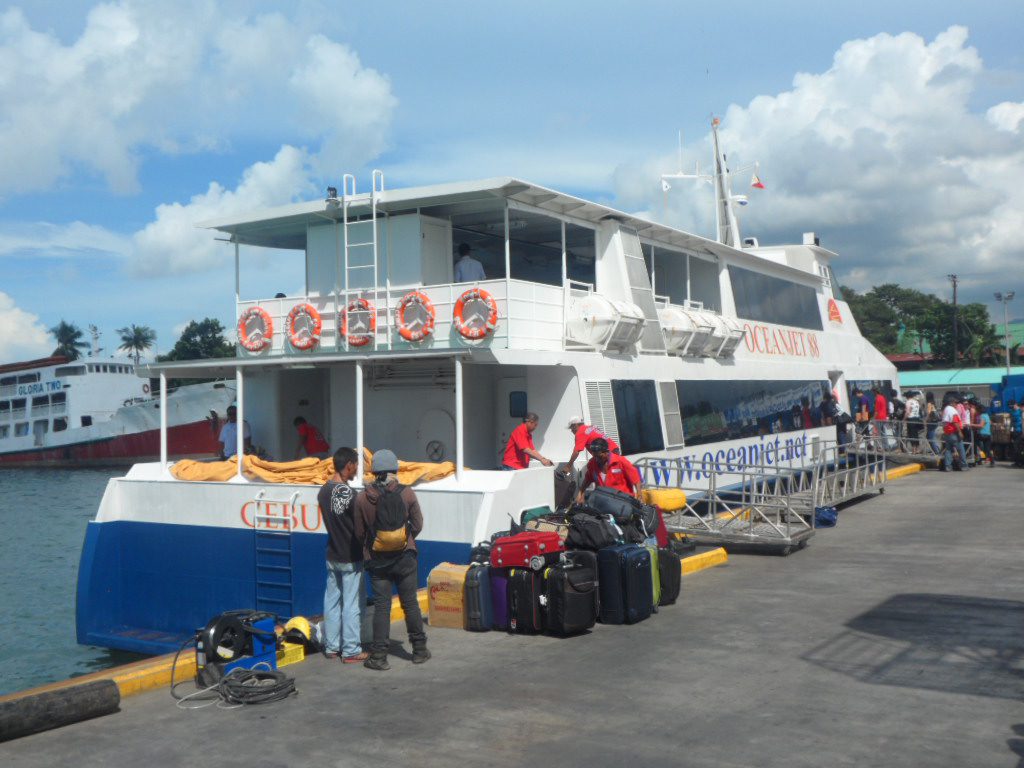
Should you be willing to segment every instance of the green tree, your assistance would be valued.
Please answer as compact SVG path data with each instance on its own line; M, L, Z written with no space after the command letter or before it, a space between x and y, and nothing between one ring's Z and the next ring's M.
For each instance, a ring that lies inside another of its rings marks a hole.
M127 352L134 360L138 366L141 354L151 349L156 339L156 334L154 330L146 326L137 326L133 324L128 327L120 328L115 331L121 336L121 344L117 349Z
M76 326L67 322L62 319L59 324L49 329L49 333L53 335L57 345L51 355L66 357L70 360L78 360L81 356L81 350L88 348L89 344L82 339L83 335L82 331Z
M843 299L849 306L864 337L884 354L895 351L898 339L900 322L896 311L884 301L872 292L861 294L850 288L842 286L841 291Z
M224 338L224 328L218 320L211 318L205 318L200 321L191 321L186 327L170 352L157 358L161 361L179 361L199 359L235 357L235 347Z

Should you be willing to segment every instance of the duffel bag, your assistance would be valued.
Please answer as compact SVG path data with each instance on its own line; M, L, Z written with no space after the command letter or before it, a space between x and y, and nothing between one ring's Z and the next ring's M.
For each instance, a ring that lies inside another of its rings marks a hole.
M565 549L578 549L594 551L620 543L619 533L608 520L587 514L578 514L573 516L569 524L569 529L565 541Z
M588 491L585 498L588 506L600 514L609 514L620 524L631 521L641 510L642 505L639 500L627 493L613 488L599 486Z

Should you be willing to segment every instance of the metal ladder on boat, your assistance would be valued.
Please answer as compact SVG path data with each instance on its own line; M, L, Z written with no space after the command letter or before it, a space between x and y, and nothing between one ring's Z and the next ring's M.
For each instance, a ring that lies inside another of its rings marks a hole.
M300 492L295 491L287 501L268 499L264 497L265 491L261 490L253 500L254 508L253 522L254 528L255 609L269 612L282 617L294 616L293 555L293 539L292 535L295 505ZM263 511L267 502L282 505L287 512L283 515L277 514L273 515Z
M339 311L347 313L349 303L355 298L367 298L372 304L378 319L378 327L386 327L390 312L390 304L384 308L384 323L380 322L381 308L379 304L379 263L377 219L379 196L384 190L384 178L382 170L373 170L372 175L372 187L370 195L370 218L351 218L350 209L356 198L356 177L352 174L344 174L341 203L343 228L343 305ZM366 274L366 270L372 270L372 287L355 288L356 296L349 295L354 283L358 286L358 278ZM345 350L349 349L348 339L340 340ZM368 224L371 229L368 238L365 231ZM390 333L386 343L390 347Z

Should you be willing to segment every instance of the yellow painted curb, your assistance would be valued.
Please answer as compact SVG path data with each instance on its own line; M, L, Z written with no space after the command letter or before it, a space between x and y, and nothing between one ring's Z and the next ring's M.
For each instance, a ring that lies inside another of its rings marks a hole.
M716 548L691 556L682 559L681 564L682 573L684 576L693 574L706 569L727 563L728 558L725 548Z
M428 610L428 593L426 587L417 591L417 600L422 614L426 617ZM394 622L404 619L404 613L396 595L392 600L391 615L391 621Z
M915 463L895 468L887 471L886 479L891 480L898 479L919 472L923 469L923 465Z

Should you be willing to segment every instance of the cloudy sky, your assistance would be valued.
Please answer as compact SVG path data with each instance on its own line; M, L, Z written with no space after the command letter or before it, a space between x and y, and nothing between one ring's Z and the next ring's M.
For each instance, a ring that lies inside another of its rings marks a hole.
M1017 289L1024 309L1024 63L1019 2L861 2L851 9L785 1L718 4L673 1L447 2L201 2L34 0L0 9L0 363L45 354L53 348L46 329L61 320L100 327L108 351L116 347L114 328L133 323L155 327L160 351L168 350L187 321L213 315L229 325L234 316L232 252L194 222L247 209L317 197L349 171L367 188L371 169L382 168L388 187L512 175L710 235L713 211L709 188L679 182L663 195L658 175L678 170L677 134L682 129L684 167L709 160L709 117L718 114L731 165L758 160L766 191L753 193L740 225L764 244L797 240L810 229L841 256L835 266L842 281L861 290L888 281L948 295L947 273L959 273L963 299L990 302L993 289ZM251 258L242 291L253 296L301 290L301 268L292 259Z

